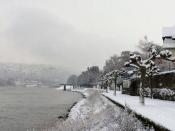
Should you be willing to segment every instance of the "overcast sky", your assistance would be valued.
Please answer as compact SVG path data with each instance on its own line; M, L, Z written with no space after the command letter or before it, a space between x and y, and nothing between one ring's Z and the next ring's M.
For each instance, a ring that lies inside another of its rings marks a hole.
M162 29L163 26L173 26L175 23L175 18L174 14L175 10L174 6L175 4L174 0L99 0L0 0L0 62L34 63L56 65L74 71L80 71L84 69L88 66L97 65L101 67L110 56L114 54L118 54L123 50L135 50L139 40L140 39L147 35L150 40L161 43Z

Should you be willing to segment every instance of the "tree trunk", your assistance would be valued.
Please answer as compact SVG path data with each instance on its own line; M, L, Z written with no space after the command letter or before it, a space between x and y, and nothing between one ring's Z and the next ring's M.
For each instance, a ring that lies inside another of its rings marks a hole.
M145 82L146 74L146 67L144 66L142 66L140 70L141 74L140 88L140 101L141 105L144 105L145 103L144 94L145 84L146 80Z
M64 91L66 91L66 84L64 84Z
M116 78L114 81L115 86L114 89L114 94L116 97L116 85L117 87Z
M141 98L139 98L141 105L144 105L145 104L144 95L144 89L142 81L140 84L140 96L139 97Z
M108 85L106 88L106 92L108 93Z
M153 95L152 82L152 75L150 78L150 85L151 93L151 97L153 100Z

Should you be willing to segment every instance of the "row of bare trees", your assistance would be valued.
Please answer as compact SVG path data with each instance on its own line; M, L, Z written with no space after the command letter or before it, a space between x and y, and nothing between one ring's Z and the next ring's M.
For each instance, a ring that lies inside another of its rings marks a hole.
M97 85L98 79L99 81L99 77L101 73L101 72L98 66L91 66L93 67L88 67L87 70L83 71L79 76L73 75L70 76L67 81L67 84L76 85L87 87L91 87L95 85Z
M122 63L124 63L125 67L130 67L130 69L134 70L134 71L138 76L140 79L140 88L139 93L140 99L139 99L141 104L144 105L145 103L144 96L144 92L146 81L146 77L149 77L150 79L150 85L151 83L151 79L155 74L159 73L159 70L155 63L156 60L165 60L173 62L175 62L175 59L172 58L172 54L170 51L166 50L162 50L161 47L158 46L148 41L146 37L145 37L144 41L140 41L140 47L144 52L144 54L140 54L137 52L132 52L134 53L128 52L127 52L129 55L129 57L125 59L123 59ZM122 66L114 66L113 71L112 68L111 68L109 72L102 76L101 79L102 85L107 86L105 87L110 87L113 80L115 83L115 88L114 93L116 96L116 80L118 77L118 76L123 74L123 72L122 71L118 71L120 70L124 67ZM106 65L108 65L112 61L114 61L113 58L112 56L110 62L108 61L107 61ZM118 61L116 65L120 63ZM107 68L105 67L104 69L106 70ZM152 93L152 88L151 90L151 95ZM111 67L113 67L112 66L108 66Z
M126 61L129 61L130 54L131 52L129 51L122 51L120 55L116 55L116 54L112 56L107 60L106 61L102 71L100 70L98 66L95 66L89 67L79 75L78 76L73 74L67 80L67 84L77 85L88 86L96 84L100 78L99 76L100 76L115 70L121 70L121 69L126 70L126 68L124 69L124 66L123 66ZM151 45L155 45L156 44L150 43L145 44L145 40L141 40L139 43L139 48L141 49L142 53L138 52L139 51L135 51L132 53L134 53L143 57L143 58L147 56L144 54L148 54L146 52ZM157 44L156 47L160 48ZM103 84L106 85L106 83Z
M112 83L114 83L114 93L116 96L116 92L117 82L116 84L117 79L128 71L133 71L137 76L140 80L140 92L139 90L140 98L140 102L143 106L145 102L144 99L144 91L146 79L146 77L150 78L150 85L152 84L151 79L152 81L152 77L156 74L159 73L159 69L155 62L157 60L165 60L173 62L175 62L175 61L172 57L172 53L170 51L161 49L161 46L157 45L151 41L148 41L147 37L145 37L144 40L140 40L138 46L141 52L135 51L134 52L128 51L124 51L119 55L114 55L107 60L104 66L102 71L100 71L98 66L94 66L90 67L85 71L84 71L78 76L74 75L70 76L67 82L69 84L87 86L91 86L96 85L98 81L103 89L104 87L108 92L108 87L111 87ZM152 93L152 87L151 89L151 95Z

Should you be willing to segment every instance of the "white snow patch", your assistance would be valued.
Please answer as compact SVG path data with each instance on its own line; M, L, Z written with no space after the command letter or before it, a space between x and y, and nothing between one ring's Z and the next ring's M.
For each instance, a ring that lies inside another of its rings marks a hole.
M84 117L82 111L81 110L81 106L83 106L85 102L85 99L82 100L75 105L71 110L69 114L69 119L73 119L74 120L79 119Z
M174 122L175 118L175 102L169 101L158 100L156 99L145 98L145 102L146 104L144 106L139 103L139 97L137 96L132 96L121 94L121 92L117 92L117 94L115 97L112 92L108 92L110 93L102 93L106 96L114 101L115 101L123 106L128 105L130 109L146 118L147 118L158 124L163 126L168 129L171 130L175 131L175 126Z
M89 92L87 90L89 89L85 88L79 88L71 90L74 92L78 92L81 93L86 97L90 96L89 95Z

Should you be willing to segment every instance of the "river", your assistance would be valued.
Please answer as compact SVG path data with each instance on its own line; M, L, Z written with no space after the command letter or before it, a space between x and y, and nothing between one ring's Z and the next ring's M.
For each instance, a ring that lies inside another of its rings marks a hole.
M78 93L65 91L59 91L53 88L31 88L3 87L5 88L0 88L0 131L25 131L28 129L34 128L38 129L54 125L58 119L58 116L61 116L67 113L68 109L77 101L81 99L83 97Z

